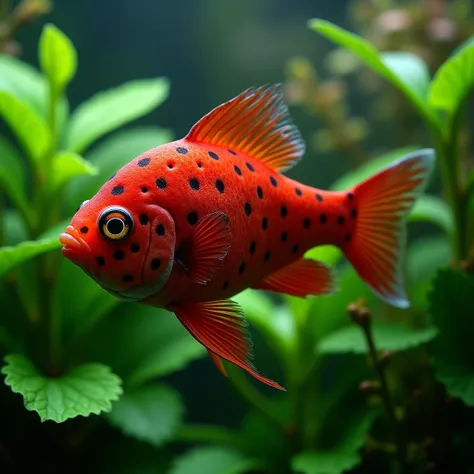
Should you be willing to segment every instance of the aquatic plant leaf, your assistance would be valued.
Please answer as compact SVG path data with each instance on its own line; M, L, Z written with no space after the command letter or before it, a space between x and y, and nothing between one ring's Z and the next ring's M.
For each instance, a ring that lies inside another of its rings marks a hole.
M440 331L430 346L431 352L434 358L437 379L443 383L451 396L460 398L467 405L474 406L474 348L472 342L472 335L474 328L471 299L474 292L474 278L463 272L452 269L444 269L439 271L434 281L433 288L429 295L430 307L430 312L433 322Z
M424 119L437 126L438 118L427 102L426 91L426 78L427 70L421 59L408 53L393 53L389 56L385 56L377 51L371 43L359 36L343 29L327 21L317 19L309 20L309 27L337 44L346 48L351 51L370 68L399 89L412 103ZM408 63L410 64L406 72L405 68Z
M77 210L78 205L87 199L90 199L107 180L121 167L133 159L133 158L150 149L172 140L172 135L170 131L156 127L141 127L135 129L119 132L113 135L95 148L86 154L86 159L92 163L99 171L95 176L79 177L72 182L68 187L66 201L68 212L71 214Z
M16 98L27 105L41 118L46 122L48 118L49 110L49 101L48 84L44 77L35 69L29 65L9 55L0 54L0 90ZM62 129L68 113L68 104L65 97L61 97L56 103L56 119L58 131L59 133Z
M195 448L180 456L175 460L168 474L241 474L246 473L258 467L260 463L247 457L230 447L210 446Z
M32 161L36 166L40 165L51 145L51 134L45 121L26 103L6 92L0 90L0 114L10 127Z
M51 420L60 423L70 418L110 411L112 407L112 401L117 400L122 392L120 378L111 372L109 368L100 364L84 364L71 369L63 375L53 378L49 378L40 373L30 360L20 354L12 354L5 357L6 364L1 371L6 376L5 381L14 393L22 394L27 409L38 413L42 421Z
M452 234L454 224L453 221L453 217L451 209L446 203L446 202L436 196L424 194L417 199L409 215L408 220L414 222L428 222L433 224L440 228L448 236Z
M20 209L23 215L28 215L30 212L30 207L27 199L25 185L25 170L19 154L15 148L4 138L0 138L0 190L3 190L15 208Z
M107 416L108 420L125 434L149 443L155 446L159 446L171 439L175 432L182 422L184 408L180 395L172 388L166 385L149 385L136 388L125 389L124 393L119 400L113 403L112 410Z
M248 289L234 296L233 295L232 300L236 301L242 308L247 320L262 333L272 348L275 354L285 355L289 353L296 342L296 330L294 318L288 308L283 305L274 305L264 292Z
M377 414L375 411L369 411L359 416L357 422L351 424L349 430L346 434L332 450L310 451L305 451L293 457L291 464L293 472L307 474L340 474L349 470L358 465L361 461L361 457L359 451L365 444L365 439L364 435L369 431Z
M449 58L438 70L435 75L430 88L429 97L429 101L432 107L443 110L449 114L455 114L463 103L474 86L474 45L469 45L460 50L459 53Z
M185 329L173 314L163 309L129 303L122 303L104 317L83 340L84 349L91 361L99 361L111 367L130 386L136 386L182 369L194 360L206 356L207 352Z
M57 154L53 157L51 179L48 185L55 190L59 189L72 179L82 175L95 176L100 172L97 167L77 154L72 152L62 151Z
M131 81L113 89L98 93L83 103L72 113L66 136L66 149L81 153L93 142L102 136L150 112L163 102L167 97L169 88L168 81L164 78Z
M75 75L77 67L77 53L70 39L60 30L52 24L47 24L44 28L39 40L39 59L41 68L48 79L54 91L60 94Z
M40 254L45 253L60 248L61 244L58 240L58 236L48 237L41 238L35 241L26 241L14 246L0 247L0 279L11 270L22 263Z
M380 322L374 321L372 325L372 331L376 348L380 350L400 351L409 349L431 341L437 335L437 329L431 326L421 329L415 329L404 325L385 322ZM351 352L363 354L368 352L367 344L362 330L357 325L351 325L334 332L323 339L317 344L316 351L320 353L344 353Z

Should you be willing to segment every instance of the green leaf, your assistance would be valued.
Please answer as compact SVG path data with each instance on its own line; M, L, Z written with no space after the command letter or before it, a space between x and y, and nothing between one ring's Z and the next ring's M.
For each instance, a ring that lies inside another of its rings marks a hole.
M62 151L55 155L52 162L52 175L49 184L54 191L59 189L72 179L82 175L86 175L93 176L97 175L99 171L96 166L85 160L79 155L72 152Z
M240 304L248 321L253 325L258 328L268 341L276 354L288 354L296 342L296 332L295 323L291 313L285 305L274 305L268 297L262 292L250 289L248 289L231 298Z
M416 201L407 220L414 222L428 222L435 225L445 232L448 236L452 234L453 228L453 218L451 209L441 198L426 194L419 197Z
M434 112L427 103L426 98L427 81L428 79L426 66L420 58L408 53L400 53L380 54L371 43L359 36L343 29L327 21L315 19L309 21L310 28L334 42L340 46L344 47L352 52L371 69L398 88L412 103L423 117L431 123L437 124L438 119Z
M110 366L130 385L139 385L156 378L165 376L183 368L191 361L204 356L206 352L202 345L196 342L173 314L162 309L130 303L123 303L99 323L83 342L84 348L91 360L100 361Z
M431 326L421 329L415 329L404 325L385 322L378 322L374 321L372 325L372 332L377 350L402 351L415 347L428 342L436 336L437 332L436 328ZM368 352L367 344L361 328L356 325L351 325L334 332L323 339L317 345L316 352L323 353L344 353L351 352L363 354Z
M70 370L63 375L55 378L48 378L41 374L32 363L23 355L13 354L5 357L6 366L3 367L1 372L6 375L5 383L10 387L14 393L19 393L23 396L26 409L39 413L41 421L50 420L59 423L79 415L86 416L110 411L112 407L112 401L117 400L122 391L120 378L112 373L109 368L100 364L86 364L78 366Z
M57 93L61 93L74 76L77 68L77 53L71 41L65 34L52 24L46 24L40 37L39 48L39 58L41 67L44 73L47 77L53 88Z
M450 58L438 69L432 82L429 94L429 101L432 107L440 109L450 114L456 113L463 103L474 86L474 44L464 48L456 55Z
M31 159L36 166L40 165L41 161L45 156L51 145L51 134L45 121L26 103L6 92L0 91L0 114L8 124Z
M0 189L2 189L11 201L13 205L21 211L23 215L29 216L30 212L29 206L26 194L25 183L26 182L25 171L21 158L16 149L6 140L0 137Z
M300 453L292 459L292 466L293 472L307 474L340 474L353 468L361 462L361 457L358 451L365 445L365 440L364 435L369 431L377 413L373 411L369 411L361 416L357 423L351 425L350 431L339 442L332 450L318 451L308 451Z
M53 237L44 238L34 241L29 241L23 242L15 246L8 246L0 248L0 279L12 269L24 262L40 254L60 248L61 246L57 235Z
M472 334L474 328L471 299L474 292L474 278L460 271L452 269L440 270L433 284L433 289L429 296L430 304L430 311L433 322L440 331L431 345L431 351L434 357L434 361L437 371L437 378L446 385L446 389L450 395L461 398L467 405L474 406L474 351L472 341Z
M92 177L80 177L71 183L67 197L68 213L75 213L79 204L93 196L104 183L121 167L130 161L135 157L152 148L172 140L172 134L167 130L156 127L143 127L135 129L119 132L115 134L87 154L86 157L100 172Z
M249 472L259 465L257 462L246 457L234 449L215 446L209 447L202 447L191 450L176 459L168 474L241 474Z
M145 441L153 445L158 446L171 439L177 429L182 422L184 408L179 394L169 386L163 385L152 385L126 389L121 398L113 404L112 410L107 416L113 425L117 426L126 434L140 440Z
M417 147L406 147L404 148L400 148L387 153L377 158L372 159L365 162L361 165L339 178L331 187L332 190L340 191L341 190L346 190L362 182L391 164L395 161L410 153L414 152L420 148Z
M68 149L80 153L84 151L91 143L107 133L150 112L164 101L167 97L169 88L167 79L162 78L132 81L110 90L99 93L80 105L73 113L70 120L66 143Z

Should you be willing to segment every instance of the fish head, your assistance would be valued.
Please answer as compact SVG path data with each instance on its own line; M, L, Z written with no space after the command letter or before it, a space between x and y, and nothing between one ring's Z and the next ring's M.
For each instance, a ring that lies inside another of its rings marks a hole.
M106 290L119 298L129 301L139 301L159 291L166 283L173 267L176 236L174 220L167 210L155 204L139 201L110 203L99 194L82 204L59 239L63 245L62 254L80 268Z

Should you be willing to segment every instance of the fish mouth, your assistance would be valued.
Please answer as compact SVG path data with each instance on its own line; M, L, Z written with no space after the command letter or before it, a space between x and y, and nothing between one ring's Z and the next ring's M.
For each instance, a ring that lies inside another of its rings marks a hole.
M75 262L77 261L82 262L91 254L91 250L89 246L80 236L78 231L71 225L69 225L64 232L60 234L59 239L60 243L63 245L62 252L64 256Z

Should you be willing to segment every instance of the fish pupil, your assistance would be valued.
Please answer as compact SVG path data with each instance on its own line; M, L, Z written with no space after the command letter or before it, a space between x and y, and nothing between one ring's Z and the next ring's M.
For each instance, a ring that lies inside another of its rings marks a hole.
M107 229L110 234L114 235L118 235L122 233L124 229L125 225L123 221L121 219L117 218L111 218L107 223Z

